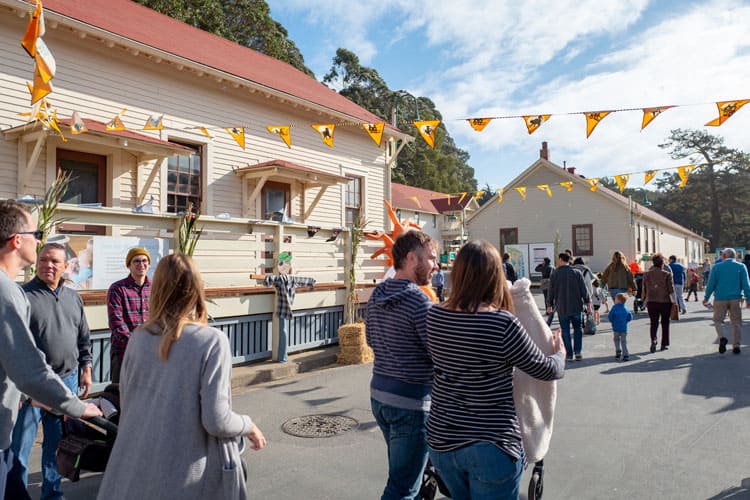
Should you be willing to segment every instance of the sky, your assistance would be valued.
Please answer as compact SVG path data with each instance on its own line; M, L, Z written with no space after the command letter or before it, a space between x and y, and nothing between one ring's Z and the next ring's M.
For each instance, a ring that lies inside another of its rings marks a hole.
M547 142L552 162L574 168L588 178L680 166L689 162L670 158L667 150L659 148L673 129L701 129L724 138L727 146L750 152L750 103L719 127L704 127L705 123L719 116L715 102L750 98L750 0L622 0L606 2L599 0L434 0L427 2L384 0L373 2L287 0L267 0L273 18L285 27L319 80L329 71L337 48L343 47L357 54L362 65L376 69L391 90L402 89L433 100L457 146L469 152L479 186L503 187L539 158L542 140ZM493 120L480 134L469 127L466 118L540 114L554 115L530 136L522 118ZM629 108L638 110L613 113L603 119L587 140L585 116L569 113ZM641 131L642 107L679 105L664 112ZM643 185L642 175L636 175L629 186Z

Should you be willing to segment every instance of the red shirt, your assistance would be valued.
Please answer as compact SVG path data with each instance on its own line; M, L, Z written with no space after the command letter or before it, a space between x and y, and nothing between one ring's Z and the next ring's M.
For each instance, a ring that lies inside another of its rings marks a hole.
M125 279L119 280L110 286L107 297L107 307L111 337L111 354L123 354L127 346L131 333L149 319L149 304L151 284L147 276L143 285L138 285L129 274Z

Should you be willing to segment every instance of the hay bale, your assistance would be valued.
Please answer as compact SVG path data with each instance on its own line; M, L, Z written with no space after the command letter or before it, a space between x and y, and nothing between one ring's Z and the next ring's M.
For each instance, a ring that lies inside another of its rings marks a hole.
M365 327L364 323L351 324L343 325L338 330L339 339L340 353L337 357L337 364L362 364L370 362L375 358L371 348L366 344Z

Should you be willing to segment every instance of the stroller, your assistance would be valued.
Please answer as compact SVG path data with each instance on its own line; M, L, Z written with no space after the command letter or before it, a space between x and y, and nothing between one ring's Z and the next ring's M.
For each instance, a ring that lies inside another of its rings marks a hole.
M57 467L60 474L74 483L79 480L81 470L86 470L94 472L101 472L105 469L117 435L117 423L119 419L119 386L115 384L109 384L98 398L94 398L88 401L97 405L102 411L104 417L94 417L86 420L76 419L68 419L63 426L63 437L58 445L57 456Z
M644 273L640 272L635 275L636 291L635 299L634 304L634 311L636 314L640 311L644 311L646 309L646 305L643 301L643 274Z

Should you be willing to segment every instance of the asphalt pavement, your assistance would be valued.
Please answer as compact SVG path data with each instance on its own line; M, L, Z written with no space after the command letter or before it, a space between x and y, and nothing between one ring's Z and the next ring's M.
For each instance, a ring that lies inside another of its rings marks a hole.
M642 312L631 324L628 340L631 353L629 362L615 361L610 327L604 318L596 335L584 337L584 360L571 363L559 384L555 424L550 450L545 460L543 499L750 499L750 351L748 326L744 328L743 353L718 354L709 311L698 302L689 302L688 313L672 325L671 347L666 351L649 352L648 318ZM249 466L248 488L251 498L270 500L297 499L322 500L379 499L386 477L387 467L384 441L370 412L369 391L370 365L331 367L245 388L233 396L236 411L249 413L267 436L269 445L262 451L244 453ZM289 435L282 430L283 423L295 417L320 414L349 416L359 422L357 427L334 437L306 438ZM62 485L69 500L94 498L102 475L88 473L78 482ZM35 447L30 478L32 497L39 498L39 448ZM532 467L527 468L521 485L524 499Z

